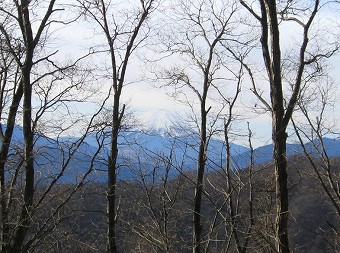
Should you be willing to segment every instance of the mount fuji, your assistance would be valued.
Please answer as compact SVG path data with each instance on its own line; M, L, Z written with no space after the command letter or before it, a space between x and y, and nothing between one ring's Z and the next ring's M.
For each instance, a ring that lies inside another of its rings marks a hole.
M181 171L195 171L199 144L199 134L192 132L180 131L176 126L176 120L180 117L165 110L147 112L140 115L140 122L144 123L144 127L121 131L119 137L119 157L117 162L119 166L118 175L119 180L133 180L137 177L153 174L161 177L164 172L166 164L171 163L170 175L174 176ZM107 163L110 147L109 138L102 140L104 144L99 151L98 140L95 135L87 136L82 144L75 148L80 139L76 137L50 138L38 132L35 136L35 163L37 177L42 180L50 180L60 175L61 167L66 166L60 178L60 182L75 182L80 177L92 166L93 170L89 179L94 181L105 182L107 174ZM225 163L226 148L223 141L211 137L207 152L207 171L222 170ZM22 127L16 126L14 130L11 147L10 163L13 168L19 165L22 158L24 141ZM231 144L230 149L233 166L238 170L249 166L251 152L249 148L241 145ZM273 145L265 145L254 150L255 164L265 163L272 160L273 150ZM323 138L323 143L328 155L334 157L340 157L340 139ZM287 155L292 156L302 154L303 150L300 144L287 144ZM306 148L309 153L316 156L321 147L320 143L315 141L306 144Z

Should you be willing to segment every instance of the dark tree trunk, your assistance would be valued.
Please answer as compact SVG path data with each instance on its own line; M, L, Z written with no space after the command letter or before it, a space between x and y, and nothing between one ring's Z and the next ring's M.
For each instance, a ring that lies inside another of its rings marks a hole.
M29 227L31 223L31 211L33 202L34 190L34 167L33 148L34 144L33 140L32 119L32 106L31 102L32 98L32 86L30 78L31 71L33 64L33 55L36 44L34 40L28 8L29 1L22 1L18 11L19 16L21 19L22 29L26 50L26 56L25 61L21 69L22 73L21 76L23 84L23 94L24 98L23 103L23 130L25 146L24 149L25 175L24 202L22 206L18 227L14 237L13 246L13 252L19 252L25 239Z
M21 212L18 227L14 238L13 247L13 252L19 252L24 241L29 227L31 223L31 211L33 203L34 191L34 165L33 148L34 144L33 137L33 133L31 121L32 117L32 106L31 102L32 96L32 86L30 80L30 73L32 64L30 63L27 68L24 68L23 73L24 92L23 111L23 130L25 146L24 150L25 170L25 180L24 197L24 201Z
M19 105L23 95L23 88L22 81L20 81L17 91L14 96L12 102L8 116L6 127L6 129L2 143L0 151L0 173L1 193L0 191L1 196L1 200L2 232L1 230L2 236L2 243L0 248L1 250L0 252L8 252L7 248L9 245L8 238L9 226L8 221L7 202L5 194L6 189L5 184L5 166L7 159L10 145L15 124L15 120Z
M108 253L117 253L116 238L116 194L116 181L117 169L118 147L118 136L121 123L121 119L123 115L124 111L124 105L123 110L120 114L119 110L120 94L116 93L114 98L113 115L113 119L111 136L111 153L109 158L108 171L108 188L107 192L108 208L107 212L108 216Z
M281 66L281 55L280 36L278 20L277 18L276 1L261 0L261 5L262 17L261 21L262 27L262 34L261 41L263 54L270 83L270 89L272 121L272 137L274 149L273 153L273 157L275 165L276 191L276 234L275 239L277 251L281 253L286 253L290 252L289 248L288 231L288 220L289 214L288 203L287 172L286 149L286 143L287 137L286 130L289 120L286 119L284 108L284 103Z
M288 185L287 168L286 147L286 143L287 135L284 127L273 129L274 156L275 169L276 187L276 226L276 247L278 252L282 253L286 253L290 252L289 246L288 231L289 205L288 192L287 183Z
M202 246L202 234L201 213L202 198L203 190L203 180L205 171L206 159L206 147L207 143L206 123L206 119L207 113L205 108L205 104L206 103L202 102L201 109L201 132L199 150L198 157L197 172L195 190L194 202L193 223L194 227L193 234L193 253L200 253Z

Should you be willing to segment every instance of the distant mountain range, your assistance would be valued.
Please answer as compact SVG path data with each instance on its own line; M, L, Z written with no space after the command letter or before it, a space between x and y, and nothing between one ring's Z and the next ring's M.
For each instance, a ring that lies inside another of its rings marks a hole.
M271 144L256 148L253 153L254 159L255 164L259 164L268 162L272 160L273 154L273 145ZM326 152L329 157L340 157L340 140L336 139L327 138L323 138L322 141ZM234 162L239 168L243 168L249 165L250 159L250 150L233 157ZM316 157L322 153L322 145L317 141L309 142L305 144L306 151L310 154ZM300 144L287 144L287 156L290 157L303 154L304 150Z
M124 180L132 180L144 173L146 175L157 175L161 176L165 171L166 163L171 159L173 163L169 173L176 176L178 170L187 171L194 171L196 168L196 162L199 137L194 135L172 135L156 128L151 131L142 131L138 130L128 131L123 131L119 139L120 151L120 156L118 162L120 166L118 178ZM58 176L60 172L60 168L65 167L65 170L59 179L64 182L75 182L93 165L94 170L88 180L90 180L106 182L106 175L107 159L109 152L109 140L104 140L104 147L98 152L98 144L95 136L90 136L76 149L78 138L68 137L55 139L47 137L43 135L36 134L36 142L35 146L36 154L36 175L42 180L46 180L54 178ZM225 163L225 156L226 152L225 147L222 141L215 139L211 139L207 153L208 158L207 163L207 170L212 171L222 169ZM232 163L235 168L240 169L247 167L250 161L250 148L231 143L231 151ZM16 165L22 156L23 138L21 126L16 126L14 130L11 153L11 166ZM256 164L265 163L272 160L273 152L273 145L265 145L254 150L254 160ZM340 140L325 138L322 141L329 157L340 157ZM293 156L303 153L302 147L298 144L287 144L287 156ZM318 142L306 143L306 148L310 154L316 155L321 147ZM97 152L96 159L92 160L93 157Z

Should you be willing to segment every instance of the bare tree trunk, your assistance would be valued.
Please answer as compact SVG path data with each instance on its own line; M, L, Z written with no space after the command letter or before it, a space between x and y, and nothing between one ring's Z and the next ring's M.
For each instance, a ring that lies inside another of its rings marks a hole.
M18 223L18 227L15 234L12 247L7 249L8 252L19 252L26 235L28 229L31 223L30 215L32 204L33 204L34 188L33 141L33 135L31 125L31 110L32 88L30 78L31 71L33 64L33 54L35 46L28 9L28 2L22 1L20 6L18 6L19 21L22 26L22 31L25 42L26 52L25 62L21 68L21 82L23 85L23 93L24 97L23 108L23 125L25 148L25 178L24 201L22 206L21 213ZM18 95L22 95L20 91ZM17 101L12 101L16 104ZM15 124L11 122L13 124L11 127Z
M24 162L25 160L25 177L24 200L22 207L17 229L14 238L12 252L19 252L26 236L26 234L31 223L31 208L33 203L34 189L34 167L33 148L34 144L33 140L32 119L32 86L30 78L32 66L33 66L33 58L34 50L37 44L36 39L39 39L39 37L34 38L33 35L29 13L29 7L28 9L29 2L23 0L18 8L18 14L25 43L26 51L26 55L24 65L20 67L22 70L21 77L23 85L23 94L24 98L23 103L23 128L25 147ZM51 9L53 6L54 1L51 1ZM47 13L47 17L53 12Z
M124 114L125 105L120 113L119 108L120 99L119 101L120 94L115 95L113 111L113 116L111 144L111 153L109 158L108 171L108 188L107 192L108 208L108 252L113 253L117 252L116 235L116 184L117 167L118 149L118 137L121 124L121 120Z
M202 235L201 212L202 199L203 189L203 179L205 171L206 159L206 141L207 143L206 119L207 113L205 107L205 99L201 106L201 131L198 158L197 170L195 190L194 203L193 221L194 225L193 236L193 253L201 253Z
M13 246L13 252L19 252L22 244L24 240L28 229L31 223L31 208L33 203L34 189L34 168L33 145L33 133L31 124L32 118L31 111L32 113L32 106L31 102L32 96L32 88L30 80L30 67L24 70L23 76L24 88L23 116L23 128L25 147L25 179L24 200L19 221L19 225L17 231L15 235ZM28 64L28 66L32 66L32 64Z
M281 131L286 128L284 128L279 131L273 131L274 155L275 170L276 186L276 246L278 252L286 253L290 252L289 248L288 229L289 208L288 201L288 190L287 186L288 182L287 169L286 144L287 135L285 131Z
M26 46L26 57L24 65L22 69L23 94L24 98L23 103L23 130L25 146L25 152L24 156L25 164L25 179L24 200L19 221L19 225L14 238L13 251L18 253L24 240L31 221L30 213L33 202L34 190L34 170L33 145L32 116L32 86L30 78L32 66L33 66L33 56L35 45L35 43L31 26L31 22L29 16L28 1L22 1L19 10L22 16L23 34Z
M235 188L234 188L232 176L231 171L231 155L229 138L228 133L228 128L231 123L231 116L233 115L229 115L229 118L224 128L224 138L226 145L226 179L227 185L228 205L229 203L228 210L228 214L230 218L231 222L231 230L232 236L234 239L236 247L238 253L244 253L243 247L241 245L240 239L238 234L237 223L237 213L235 213L236 205L234 201L234 196Z
M291 118L301 90L301 84L304 70L306 65L317 62L318 57L327 57L327 54L313 57L308 61L305 58L305 54L308 43L308 32L311 25L318 10L319 0L315 0L310 9L310 15L305 23L301 17L306 13L300 15L292 11L291 15L289 9L293 7L288 2L283 11L278 10L277 1L259 0L260 14L257 14L257 10L253 9L251 5L242 0L240 0L241 4L248 10L261 25L261 44L263 57L268 76L270 91L270 102L269 104L258 91L253 80L253 90L255 94L271 114L272 118L272 139L274 148L273 157L275 165L276 191L276 233L275 238L276 250L281 253L286 253L290 252L289 246L288 227L289 208L288 191L287 164L286 151L287 135L286 130ZM279 16L284 20L293 20L303 27L303 33L302 42L299 49L299 56L297 64L297 70L295 79L293 80L292 93L287 101L283 94L282 66L279 23ZM250 69L245 65L252 79L253 77ZM288 17L284 17L281 12L287 13Z
M275 165L276 189L276 247L278 252L285 253L289 253L288 226L288 219L289 215L288 210L288 190L287 186L288 182L287 175L286 145L287 137L286 130L289 120L284 122L285 115L284 110L284 102L282 80L281 63L280 36L276 8L276 1L267 1L262 8L265 8L267 12L266 16L269 18L269 26L263 27L263 30L270 29L271 40L270 45L271 51L271 55L265 51L269 50L267 42L262 42L265 60L270 81L272 112L272 138L274 147L273 157ZM269 39L266 35L266 41Z
M8 157L9 149L10 145L15 124L15 120L20 101L23 95L23 88L22 81L20 81L17 91L14 95L8 116L8 120L7 121L5 134L3 139L0 151L0 181L1 185L0 189L1 201L1 224L2 228L1 233L1 240L0 252L5 252L8 245L8 231L9 233L8 221L7 202L6 197L5 175L4 170L5 172L5 165Z
M285 253L289 253L288 226L288 219L289 215L288 210L288 190L287 186L288 182L287 175L286 145L287 139L286 129L289 121L284 122L285 115L284 110L284 103L282 79L281 64L280 36L275 1L266 1L266 10L268 11L267 15L269 19L269 25L265 29L270 29L271 39L271 55L264 53L264 56L266 60L267 70L270 77L271 103L272 105L272 137L274 148L273 157L275 165L276 189L276 245L278 252ZM268 44L263 43L264 52L269 49Z

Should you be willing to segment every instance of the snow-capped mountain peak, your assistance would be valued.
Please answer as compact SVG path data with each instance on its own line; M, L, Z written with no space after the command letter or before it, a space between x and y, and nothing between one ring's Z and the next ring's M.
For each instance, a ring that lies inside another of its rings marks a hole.
M155 109L143 113L138 116L138 118L142 126L142 129L153 132L161 133L165 133L172 129L175 123L178 116L174 113L164 109Z

